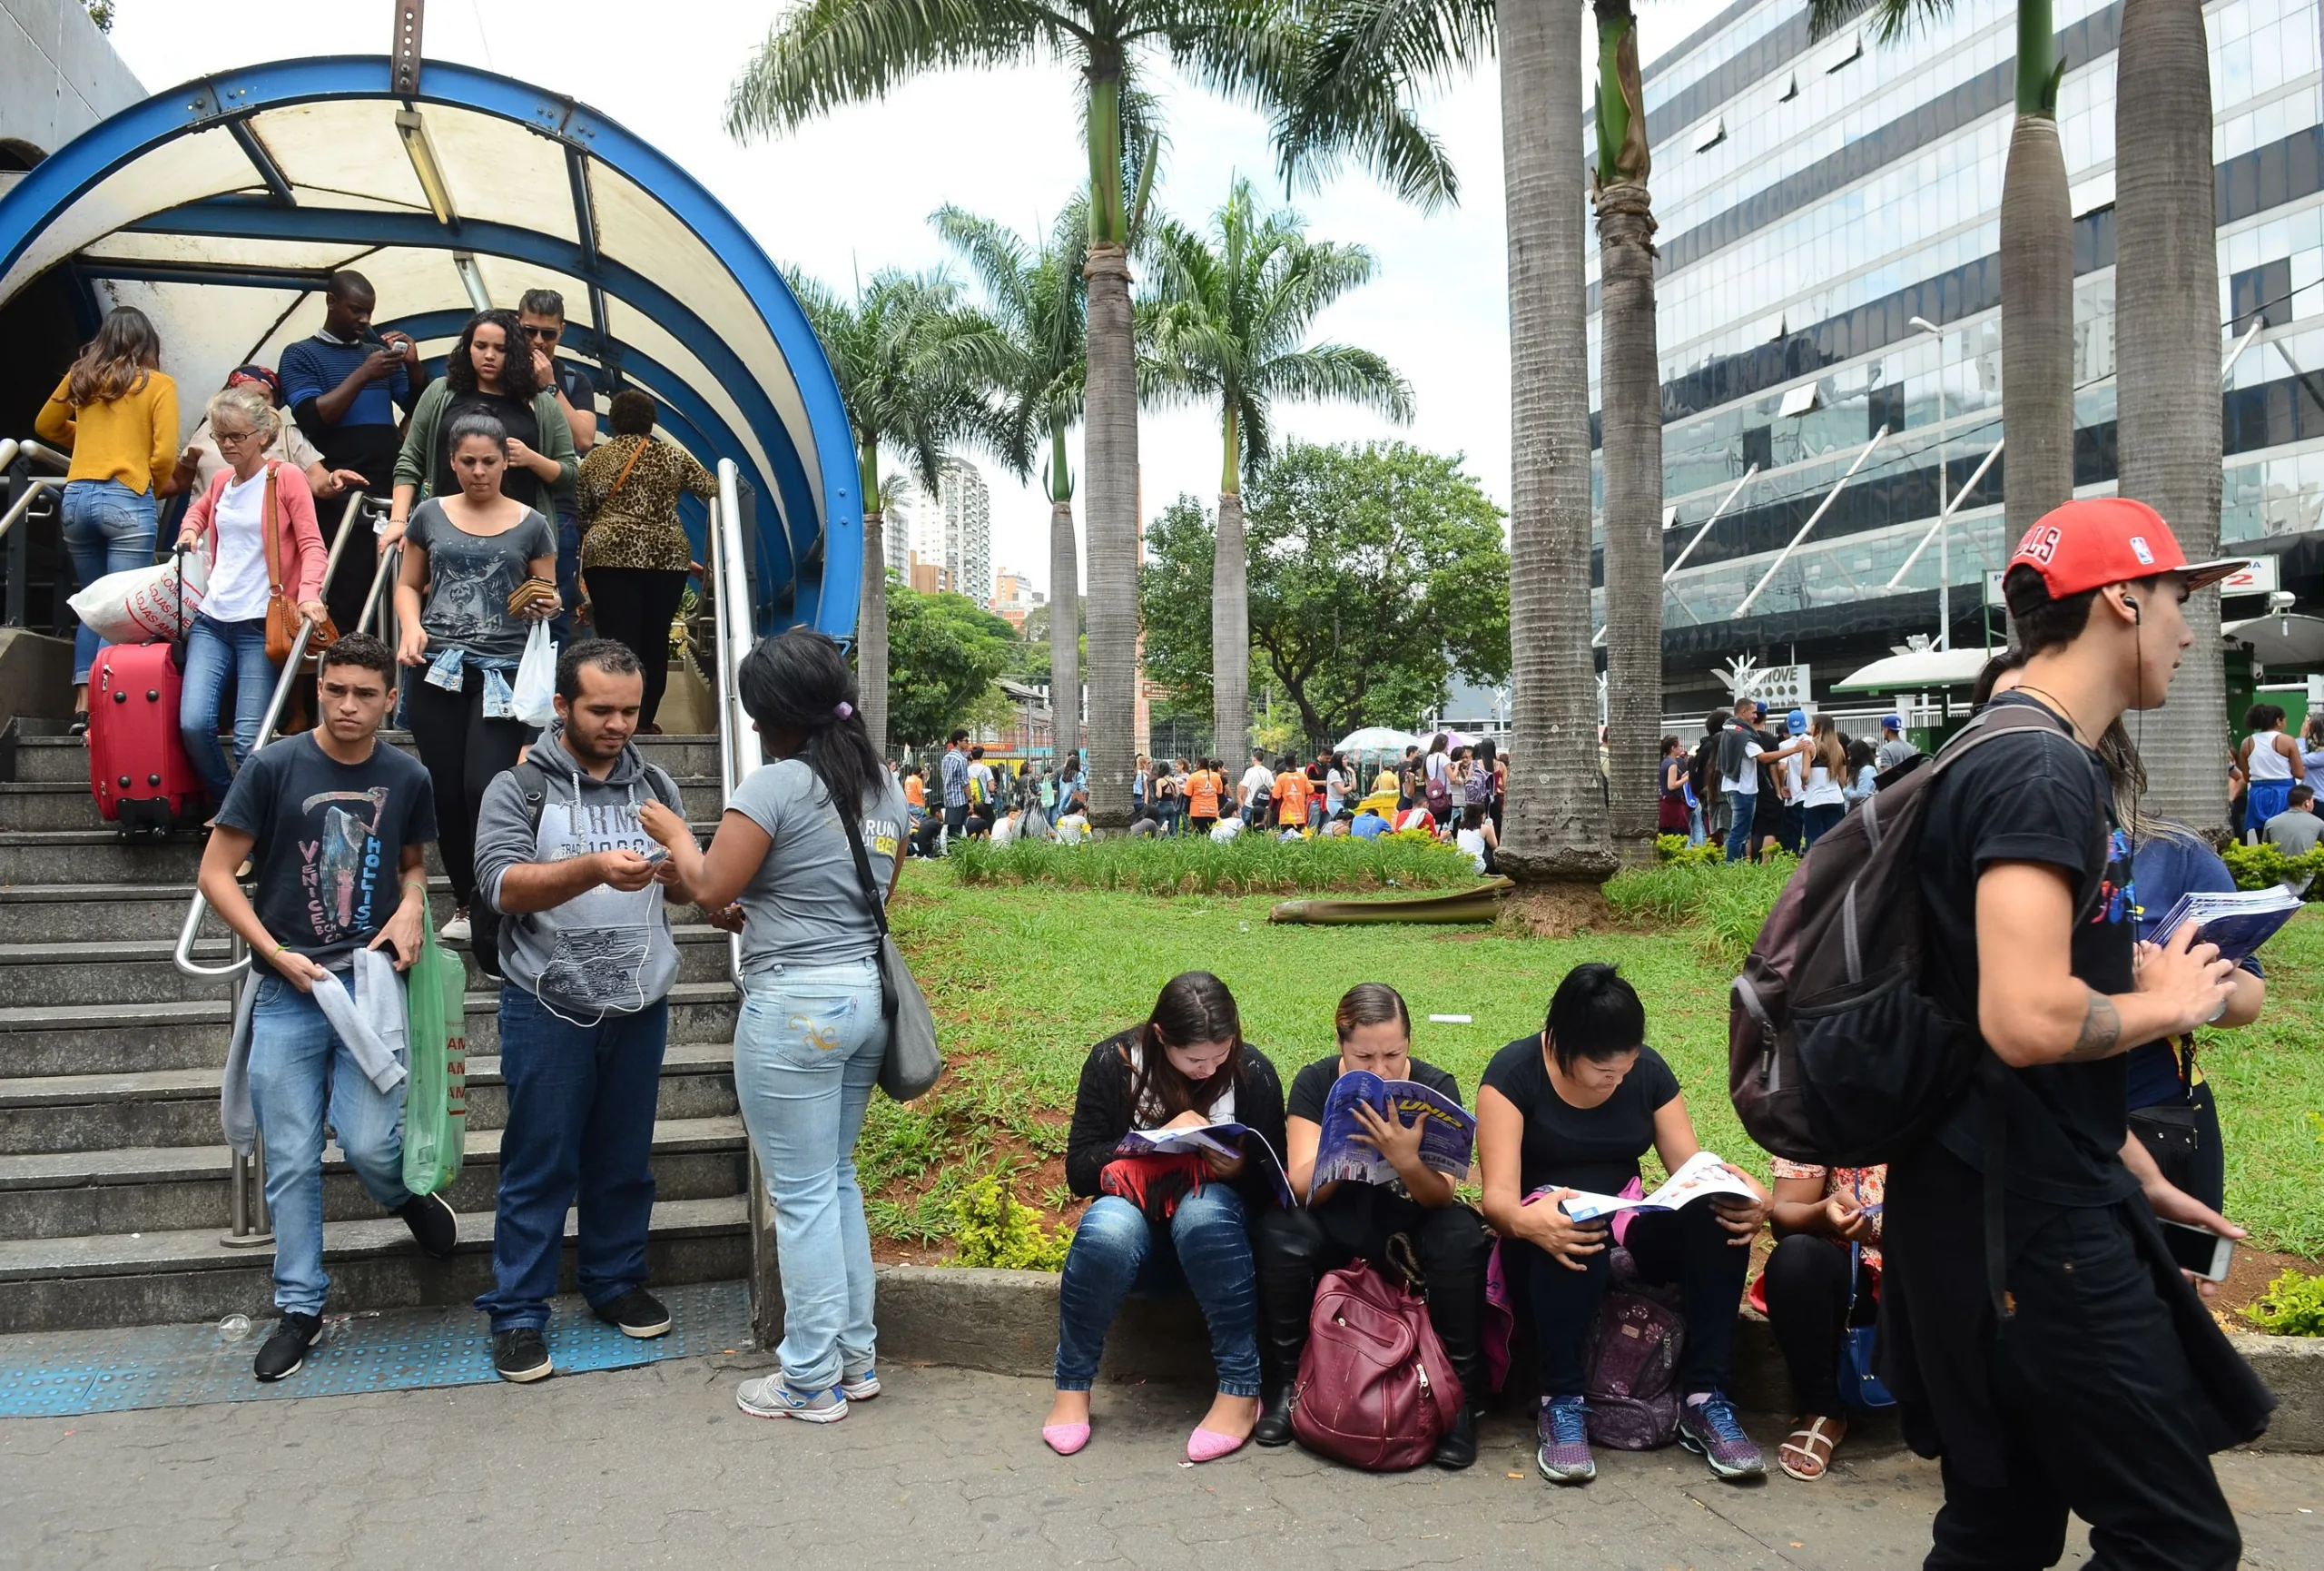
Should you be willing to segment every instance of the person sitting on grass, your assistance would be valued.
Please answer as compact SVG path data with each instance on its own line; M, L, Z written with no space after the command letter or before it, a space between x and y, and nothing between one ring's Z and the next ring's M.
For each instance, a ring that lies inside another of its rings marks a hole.
M1775 1157L1772 1220L1779 1240L1767 1262L1760 1287L1765 1310L1788 1371L1799 1416L1777 1454L1780 1470L1794 1479L1810 1483L1824 1477L1848 1427L1837 1378L1844 1330L1874 1322L1881 1263L1879 1219L1886 1189L1886 1167L1835 1168L1794 1162ZM1857 1270L1850 1271L1850 1249L1858 1250Z
M1349 833L1358 839L1374 840L1390 831L1389 821L1374 808L1368 807L1354 816L1349 826Z
M1272 1375L1265 1411L1252 1437L1261 1446L1281 1447L1292 1438L1292 1390L1306 1345L1315 1295L1323 1272L1360 1259L1386 1265L1392 1234L1411 1239L1428 1287L1429 1316L1467 1398L1453 1428L1441 1438L1433 1459L1442 1468L1464 1469L1476 1460L1476 1417L1489 1388L1482 1336L1485 1280L1493 1239L1476 1212L1458 1200L1451 1179L1421 1161L1422 1118L1407 1123L1358 1103L1359 1136L1393 1164L1396 1179L1385 1186L1352 1180L1329 1181L1312 1190L1328 1094L1342 1076L1362 1069L1388 1081L1414 1081L1459 1104L1460 1090L1452 1074L1411 1056L1411 1015L1403 996L1385 983L1366 983L1346 993L1334 1013L1337 1052L1309 1063L1295 1075L1288 1097L1285 1160L1291 1190L1304 1205L1263 1212L1253 1229Z
M1543 1031L1507 1044L1483 1071L1476 1111L1484 1215L1503 1239L1502 1265L1531 1301L1541 1386L1537 1467L1551 1483L1580 1484L1596 1475L1585 1430L1586 1340L1610 1281L1607 1227L1572 1221L1558 1203L1577 1191L1611 1195L1640 1178L1640 1158L1650 1148L1671 1172L1701 1151L1675 1075L1645 1038L1645 1012L1634 988L1612 965L1588 962L1569 972L1551 997ZM1762 1477L1765 1466L1727 1398L1736 1315L1750 1264L1749 1245L1767 1218L1768 1201L1756 1180L1728 1165L1756 1192L1754 1200L1722 1196L1674 1211L1636 1212L1612 1240L1630 1250L1641 1280L1680 1285L1687 1330L1678 1374L1680 1442L1704 1455L1719 1477Z
M1162 988L1147 1022L1098 1042L1082 1068L1068 1141L1065 1175L1074 1194L1095 1198L1077 1228L1061 1273L1055 1402L1042 1429L1043 1441L1062 1457L1080 1451L1090 1438L1090 1397L1108 1329L1126 1298L1192 1291L1208 1324L1218 1382L1216 1400L1186 1445L1188 1460L1206 1463L1242 1447L1259 1416L1261 1366L1256 1339L1256 1285L1246 1216L1275 1194L1271 1156L1246 1146L1245 1155L1116 1155L1128 1132L1238 1123L1258 1134L1270 1152L1282 1150L1285 1118L1281 1083L1268 1057L1243 1040L1238 1011L1226 985L1206 971L1176 976Z

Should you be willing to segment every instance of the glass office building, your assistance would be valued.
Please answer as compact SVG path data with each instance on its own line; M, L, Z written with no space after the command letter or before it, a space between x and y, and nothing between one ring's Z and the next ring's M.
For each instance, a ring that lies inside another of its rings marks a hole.
M2014 108L2014 11L1995 0L1968 0L1898 44L1882 46L1861 24L1811 43L1804 0L1739 0L1645 74L1659 248L1658 303L1665 445L1665 564L1686 558L1666 585L1666 687L1675 708L1717 693L1711 667L1734 654L1816 661L1819 683L1937 626L1940 565L1949 578L1955 643L1981 640L1984 575L2006 558L2000 503L2005 453L1893 588L1890 581L2001 437L1999 207ZM2227 373L2222 537L2247 551L2281 553L2287 588L2317 575L2324 529L2324 109L2317 0L2226 0L2206 7L2213 77L2222 361L2259 324ZM2065 72L2057 112L2074 212L2077 490L2102 495L2114 487L2113 155L2119 0L2058 0L2055 19ZM1769 577L1780 553L1882 426L1889 430L1804 544ZM1594 245L1589 258L1593 410L1600 337ZM1707 533L1700 529L1754 465L1757 470Z

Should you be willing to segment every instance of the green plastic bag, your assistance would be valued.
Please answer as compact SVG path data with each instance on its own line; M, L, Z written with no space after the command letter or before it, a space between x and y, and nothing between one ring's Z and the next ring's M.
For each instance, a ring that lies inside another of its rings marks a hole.
M467 1121L465 1021L465 970L458 957L443 947L430 932L406 976L408 1071L403 1146L403 1183L409 1192L419 1197L447 1189L456 1181L463 1163Z

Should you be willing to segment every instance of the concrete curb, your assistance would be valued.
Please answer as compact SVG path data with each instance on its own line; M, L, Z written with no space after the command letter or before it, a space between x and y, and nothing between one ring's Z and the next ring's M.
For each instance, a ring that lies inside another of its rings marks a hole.
M1046 1272L898 1265L879 1268L877 1317L881 1353L892 1359L961 1367L1029 1378L1051 1377L1057 1333L1057 1276ZM1207 1384L1211 1377L1206 1330L1190 1299L1129 1301L1109 1337L1102 1373L1105 1378ZM2324 1339L2280 1338L2232 1332L2230 1339L2280 1400L2260 1448L2272 1452L2324 1453ZM1746 1307L1738 1315L1732 1396L1747 1411L1788 1413L1788 1380L1766 1319Z

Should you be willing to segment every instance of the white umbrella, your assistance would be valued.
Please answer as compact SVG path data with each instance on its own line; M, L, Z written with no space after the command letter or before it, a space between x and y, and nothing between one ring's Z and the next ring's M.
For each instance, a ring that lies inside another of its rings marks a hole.
M1346 753L1399 753L1406 746L1415 745L1419 739L1409 734L1387 726L1369 726L1357 729L1338 742L1335 750Z

